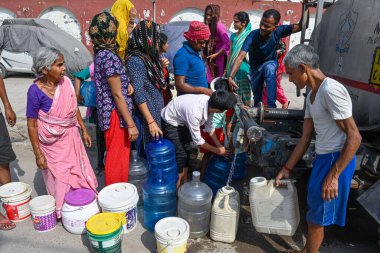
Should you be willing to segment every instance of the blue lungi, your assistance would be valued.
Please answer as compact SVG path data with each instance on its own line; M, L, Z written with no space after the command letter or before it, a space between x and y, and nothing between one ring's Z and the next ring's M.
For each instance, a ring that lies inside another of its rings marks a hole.
M335 224L343 227L345 224L347 205L351 182L355 169L356 159L356 155L353 158L338 178L338 198L328 201L323 201L322 196L322 189L324 181L326 177L340 155L340 152L318 155L317 155L313 165L313 167L308 184L307 191L307 199L308 209L306 217L307 221L313 224L324 226Z

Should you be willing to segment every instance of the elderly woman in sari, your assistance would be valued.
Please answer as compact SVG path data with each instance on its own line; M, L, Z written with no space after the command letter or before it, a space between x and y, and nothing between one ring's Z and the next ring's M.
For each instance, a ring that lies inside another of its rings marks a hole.
M92 20L89 31L94 51L94 64L95 80L97 95L97 99L98 120L101 130L105 132L106 151L105 166L105 185L121 182L128 182L130 154L130 147L131 141L135 141L139 133L135 123L131 116L132 112L132 100L130 96L133 92L133 87L129 85L130 81L126 73L125 67L122 61L118 55L119 46L116 40L116 36L118 28L118 23L117 19L107 12L103 12L96 15Z
M134 93L133 98L138 109L137 116L142 124L143 132L143 145L150 141L163 135L161 128L161 111L164 106L164 102L162 94L162 90L167 88L167 84L162 69L159 53L159 37L160 33L158 25L151 21L141 21L132 32L128 42L128 50L126 58L126 67L131 79L132 86L134 87Z
M87 146L91 147L91 140L88 134L80 113L77 107L77 102L73 86L69 78L65 76L64 56L57 49L45 47L47 48L40 48L33 60L33 70L39 76L29 88L27 96L27 109L26 113L29 137L34 151L37 166L41 169L48 194L54 196L56 203L57 218L60 218L65 194L72 189L81 188L88 188L95 191L98 184L83 144L79 130L82 130L83 137Z

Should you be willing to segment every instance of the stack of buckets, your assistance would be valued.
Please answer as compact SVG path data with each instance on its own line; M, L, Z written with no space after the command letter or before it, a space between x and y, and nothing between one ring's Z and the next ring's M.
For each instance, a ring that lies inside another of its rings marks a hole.
M14 182L3 185L0 189L0 198L8 218L12 221L15 222L23 221L32 216L33 225L36 231L41 232L47 232L53 230L57 224L57 218L55 200L53 196L47 195L39 196L33 199L31 197L32 188L28 184L21 182Z
M3 204L3 206L9 219L14 222L22 221L30 217L31 213L29 207L29 203L31 199L31 195L32 189L30 185L20 182L9 183L4 185L0 187L0 199Z

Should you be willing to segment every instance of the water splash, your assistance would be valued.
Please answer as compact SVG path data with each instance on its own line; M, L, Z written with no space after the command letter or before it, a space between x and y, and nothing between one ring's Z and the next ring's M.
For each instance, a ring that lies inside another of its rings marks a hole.
M231 167L227 181L226 186L229 186L232 180L233 172L234 174L235 166L236 158L238 153L236 149L235 151L234 156L231 166Z

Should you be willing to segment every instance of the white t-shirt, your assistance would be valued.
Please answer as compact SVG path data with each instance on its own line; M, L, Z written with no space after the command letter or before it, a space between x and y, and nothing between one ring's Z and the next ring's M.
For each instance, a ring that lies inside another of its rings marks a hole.
M310 99L312 92L309 92L306 102L305 118L313 118L314 127L316 132L316 154L325 154L340 151L343 147L346 140L346 134L340 129L335 120L343 120L352 116L352 104L350 96L346 88L340 83L330 78L326 78L322 83L317 92L314 103L312 105Z
M214 128L212 120L213 118L213 114L208 115L208 102L211 97L206 95L200 94L186 94L177 97L169 103L166 107L162 109L161 114L162 119L167 123L175 127L180 126L186 126L189 128L190 132L193 142L197 145L201 145L205 143L205 141L201 135L200 126L204 125L206 132L211 132Z

